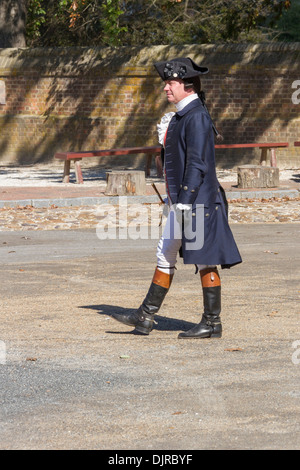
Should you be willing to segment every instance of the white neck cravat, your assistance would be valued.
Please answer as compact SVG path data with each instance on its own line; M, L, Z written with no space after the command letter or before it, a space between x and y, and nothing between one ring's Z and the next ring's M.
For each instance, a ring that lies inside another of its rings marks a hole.
M177 112L180 111L191 102L196 99L198 98L197 92L192 94L186 97L179 102L175 104L175 105Z

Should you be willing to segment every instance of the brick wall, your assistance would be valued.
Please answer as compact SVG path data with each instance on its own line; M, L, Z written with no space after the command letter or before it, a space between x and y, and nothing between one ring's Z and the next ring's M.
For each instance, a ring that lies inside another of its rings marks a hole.
M0 101L0 164L9 162L27 164L52 160L55 151L74 150L86 150L124 146L147 145L157 144L156 125L163 113L173 109L167 104L163 91L163 86L152 65L156 61L179 56L189 56L197 62L208 66L211 72L203 77L202 82L211 114L226 143L271 142L288 141L291 147L277 152L279 167L300 167L300 149L293 146L294 140L300 140L300 94L296 92L300 85L300 43L290 44L278 44L268 45L199 45L178 47L160 46L148 48L88 49L84 48L52 49L0 49L0 79L5 89L5 99ZM221 166L232 166L242 163L256 162L259 158L259 150L217 150L217 163ZM113 160L117 165L138 166L143 163L140 157L127 158L120 157ZM100 161L106 166L112 166L111 157Z

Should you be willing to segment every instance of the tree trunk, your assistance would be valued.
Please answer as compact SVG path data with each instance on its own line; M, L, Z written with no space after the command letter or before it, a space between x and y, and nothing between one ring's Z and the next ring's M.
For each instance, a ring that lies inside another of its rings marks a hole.
M27 0L0 0L0 48L4 48L25 47L26 45L25 35L26 23L26 6Z

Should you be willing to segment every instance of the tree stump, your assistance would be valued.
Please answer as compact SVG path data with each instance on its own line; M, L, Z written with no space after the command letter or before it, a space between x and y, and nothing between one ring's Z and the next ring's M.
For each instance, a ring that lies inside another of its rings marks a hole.
M238 177L238 187L243 189L248 188L270 188L279 186L279 169L276 167L263 166L255 165L244 165L237 168Z
M143 171L129 170L125 171L121 170L115 170L106 173L106 179L107 183L106 192L107 195L144 195L146 192L146 187L145 172Z

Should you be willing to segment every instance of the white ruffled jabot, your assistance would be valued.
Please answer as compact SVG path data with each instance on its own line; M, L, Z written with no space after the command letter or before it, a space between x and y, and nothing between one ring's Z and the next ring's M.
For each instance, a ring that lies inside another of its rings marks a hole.
M174 116L175 112L168 112L170 113L166 113L161 119L160 123L158 125L157 123L158 140L161 145L164 145L164 139L169 123L173 116Z

